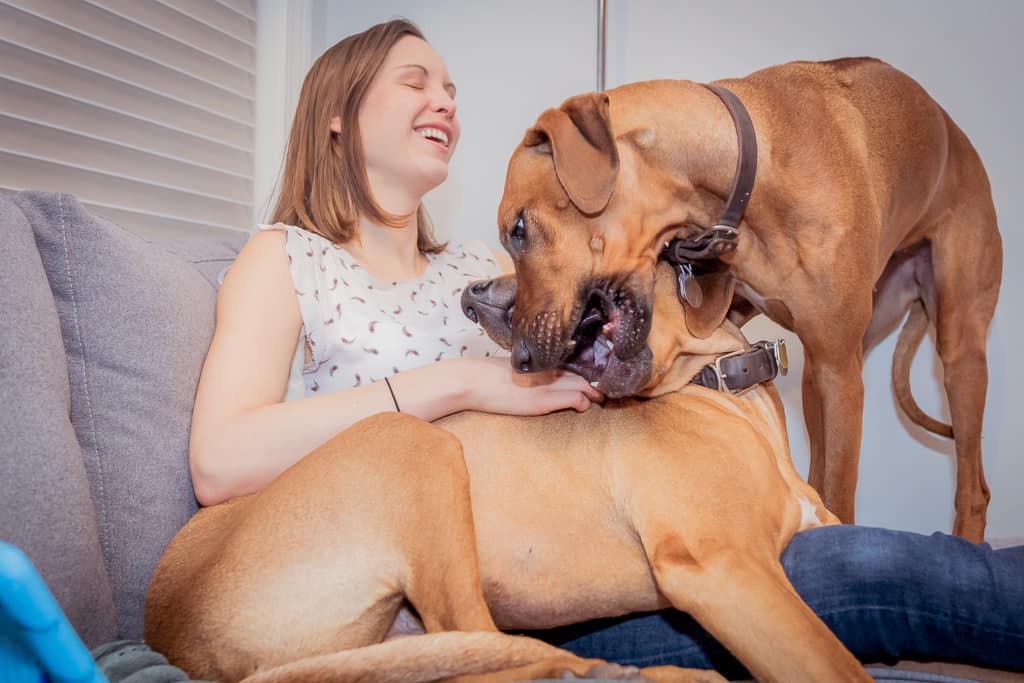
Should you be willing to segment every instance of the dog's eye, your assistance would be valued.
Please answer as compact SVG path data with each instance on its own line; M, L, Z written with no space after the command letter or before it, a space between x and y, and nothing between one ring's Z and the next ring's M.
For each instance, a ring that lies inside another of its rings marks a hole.
M510 237L518 248L524 245L526 237L526 232L524 219L521 213L517 218L517 219L510 233Z

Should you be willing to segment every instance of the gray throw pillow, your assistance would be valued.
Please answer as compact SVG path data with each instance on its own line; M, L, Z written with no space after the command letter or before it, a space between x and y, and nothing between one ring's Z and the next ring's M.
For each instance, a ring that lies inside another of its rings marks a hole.
M85 643L96 644L116 636L116 626L110 586L99 541L90 488L79 445L70 420L70 399L68 373L57 314L31 229L20 209L7 197L0 198L0 398L0 539L20 547L32 561Z
M72 196L23 191L14 198L30 221L57 308L67 355L71 389L71 414L91 482L100 536L117 608L119 637L130 639L142 638L144 598L149 579L166 544L197 509L188 469L188 433L198 378L213 331L215 288L194 263L86 211ZM229 264L246 236L240 233L236 244L211 243L199 259L209 271L211 260Z

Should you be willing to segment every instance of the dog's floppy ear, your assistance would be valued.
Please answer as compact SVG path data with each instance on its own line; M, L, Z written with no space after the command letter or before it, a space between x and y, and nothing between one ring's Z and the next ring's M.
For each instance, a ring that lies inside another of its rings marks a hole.
M687 328L691 334L700 339L707 338L721 326L730 308L735 288L735 280L730 269L726 269L696 276L703 294L703 300L700 307L691 306L684 298L682 300Z
M558 180L574 205L583 213L593 215L603 210L610 199L615 185L619 162L617 150L611 128L608 96L602 93L593 93L573 97L565 101L559 109L549 109L541 115L534 127L527 131L523 143L524 147L535 147L544 152L550 147Z

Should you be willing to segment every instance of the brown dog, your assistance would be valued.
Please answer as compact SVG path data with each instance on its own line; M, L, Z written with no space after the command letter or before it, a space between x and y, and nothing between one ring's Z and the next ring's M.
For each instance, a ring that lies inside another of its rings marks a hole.
M727 313L739 325L758 311L800 336L805 352L803 402L811 449L809 481L844 522L853 522L863 406L862 359L866 349L893 328L913 303L910 326L919 341L928 317L935 325L957 453L955 533L976 542L983 538L989 494L982 470L980 442L987 383L986 338L1000 286L1002 251L987 177L979 157L964 134L914 80L881 61L865 59L791 63L716 84L734 93L749 111L757 139L756 180L732 251L723 251L702 279L703 304L688 309L688 324L697 336L714 329ZM499 219L503 243L512 255L519 278L519 296L513 320L513 363L525 372L554 367L573 360L571 340L587 309L599 302L617 362L641 353L650 312L655 262L672 239L691 239L717 223L737 173L737 127L722 99L707 87L687 81L637 82L603 93L577 96L542 114L511 158ZM896 393L917 423L949 436L949 428L922 415L904 382ZM617 386L600 385L614 396ZM905 374L909 358L896 368Z
M799 529L836 522L790 461L781 401L770 382L739 396L688 383L721 354L747 348L737 328L727 321L701 340L688 332L675 292L673 271L664 265L655 293L653 322L639 361L616 362L605 368L606 378L627 392L660 396L651 400L610 401L581 414L567 411L531 419L466 412L430 424L405 415L385 414L360 422L310 454L257 494L200 511L169 545L153 577L146 603L146 640L193 676L224 681L419 681L460 675L460 680L505 681L573 673L601 677L634 676L635 671L584 660L532 639L495 633L496 629L536 629L669 606L689 612L762 681L870 681L863 669L793 590L779 563L780 553ZM509 310L515 298L515 279L507 276L468 288L470 313L498 340L509 340ZM716 673L660 667L639 673L658 681L721 681ZM380 642L399 629L405 601L414 608L428 634ZM584 356L603 353L592 329L576 341Z

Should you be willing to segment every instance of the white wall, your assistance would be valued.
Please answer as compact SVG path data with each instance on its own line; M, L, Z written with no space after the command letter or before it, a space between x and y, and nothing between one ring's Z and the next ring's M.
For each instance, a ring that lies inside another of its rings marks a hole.
M607 87L635 80L666 77L705 80L736 76L782 61L864 55L880 56L914 76L931 92L973 140L988 168L1003 231L1006 265L1002 295L990 339L990 386L983 449L993 500L989 516L989 537L1024 536L1024 497L1017 495L1024 478L1012 388L1024 385L1024 367L1011 357L1021 331L1019 295L1024 285L1014 259L1024 254L1024 239L1016 228L1024 219L1024 202L1017 188L1024 145L1017 121L1024 102L1019 80L1024 54L1017 31L1024 18L1024 4L1009 0L972 4L951 0L790 1L784 5L753 0L721 0L711 3L640 0L609 1ZM409 0L368 3L318 0L314 4L314 55L345 35L398 15L415 20L446 60L459 91L458 102L464 133L447 183L427 198L440 236L452 239L481 238L497 246L495 216L508 158L523 133L543 109L595 86L596 0L522 0L517 2L441 0L425 5ZM867 361L865 423L858 504L858 522L926 532L952 529L953 445L910 428L898 413L890 389L889 372L894 336L877 348ZM799 397L802 356L798 341L786 332L796 367L777 383L786 401L795 461L806 474L807 449ZM920 404L935 415L947 416L933 348L927 340L919 352L912 379ZM762 318L745 329L752 339L783 334Z

